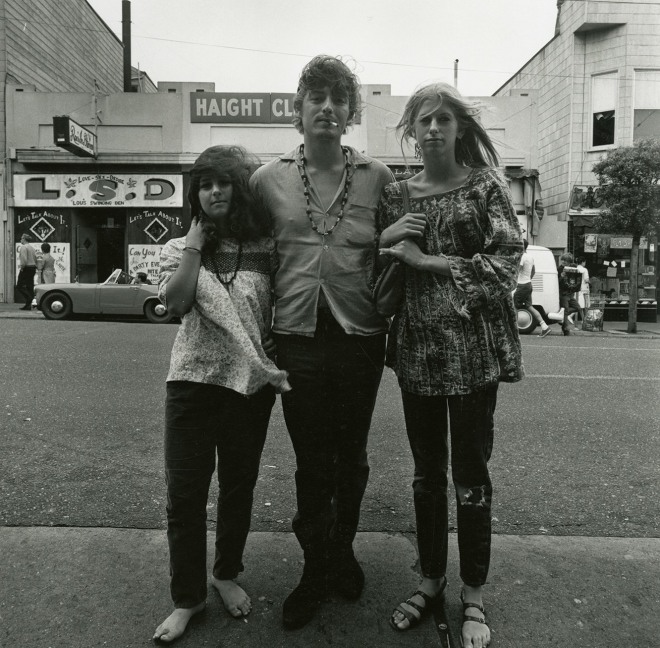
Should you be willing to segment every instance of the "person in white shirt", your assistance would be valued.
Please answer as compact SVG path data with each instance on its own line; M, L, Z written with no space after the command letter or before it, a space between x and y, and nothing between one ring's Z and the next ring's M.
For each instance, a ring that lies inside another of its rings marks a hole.
M516 290L514 294L514 305L518 308L524 308L528 310L541 327L540 337L544 337L550 333L550 328L541 315L532 305L532 279L535 273L534 257L527 252L528 240L523 240L524 250L521 258Z
M584 309L590 307L590 280L589 273L585 265L585 259L583 258L578 261L577 269L582 274L582 281L580 290L578 293L578 304Z

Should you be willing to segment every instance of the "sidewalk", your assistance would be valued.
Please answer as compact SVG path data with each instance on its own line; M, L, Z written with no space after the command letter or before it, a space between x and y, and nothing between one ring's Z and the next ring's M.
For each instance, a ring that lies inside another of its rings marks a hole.
M43 314L35 309L31 311L24 311L20 310L20 304L12 304L0 303L0 319L44 319ZM627 322L604 322L604 331L585 331L577 330L571 331L573 334L581 336L593 336L614 335L631 336L627 332ZM637 333L633 337L640 338L651 338L660 337L660 322L653 323L637 322ZM550 328L552 329L551 336L557 335L561 337L561 330L559 324L555 324ZM530 338L540 333L540 328L537 328Z
M164 530L40 527L4 527L0 529L0 645L4 648L133 648L152 645L152 631L171 612L168 593L167 546ZM660 616L660 539L640 539L494 535L490 578L485 599L493 636L492 648L575 646L582 648L658 648L657 620ZM416 549L407 537L382 533L359 533L355 550L366 572L366 586L360 601L352 603L337 599L324 603L318 616L304 629L286 632L281 625L281 605L300 575L302 554L292 533L251 533L245 553L246 570L239 580L252 597L254 608L246 621L232 619L223 609L218 595L210 586L207 609L193 620L176 647L303 648L438 647L442 645L431 618L409 633L396 633L387 622L393 607L417 586ZM459 647L460 614L456 535L450 535L447 611L454 648Z

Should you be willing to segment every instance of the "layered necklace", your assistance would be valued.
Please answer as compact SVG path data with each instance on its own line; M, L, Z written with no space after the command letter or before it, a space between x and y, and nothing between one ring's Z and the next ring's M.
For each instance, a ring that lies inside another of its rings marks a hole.
M332 234L332 233L344 216L344 210L348 197L349 188L351 183L350 171L351 165L348 156L347 148L342 147L345 164L345 178L342 198L341 199L339 212L336 217L335 222L328 230L324 219L323 231L320 230L313 220L310 199L310 182L307 174L306 163L306 159L304 156L304 146L302 143L300 147L300 152L302 163L298 168L304 187L304 193L306 201L306 214L311 224L312 230L319 234L325 241L325 236Z

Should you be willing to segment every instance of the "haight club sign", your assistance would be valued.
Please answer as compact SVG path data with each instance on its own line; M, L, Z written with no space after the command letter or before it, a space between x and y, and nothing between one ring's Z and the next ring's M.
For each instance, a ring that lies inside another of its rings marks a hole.
M254 123L271 124L285 124L292 125L294 93L218 93L198 92L190 94L191 122L196 123L225 123L248 124Z

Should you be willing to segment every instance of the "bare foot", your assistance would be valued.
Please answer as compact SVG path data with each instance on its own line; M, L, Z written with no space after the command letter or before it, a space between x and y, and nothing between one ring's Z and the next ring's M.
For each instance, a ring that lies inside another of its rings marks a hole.
M213 585L217 590L221 597L224 605L228 612L234 617L238 618L248 615L252 608L250 597L246 593L237 583L232 580L220 580L212 576L211 579Z
M490 642L491 637L489 628L485 623L469 620L464 620L462 627L462 640L464 648L486 648ZM483 612L482 591L482 587L471 587L464 585L462 594L462 598L464 609L464 615L470 616L479 619L485 620L485 616ZM475 603L475 606L470 606L469 603Z
M165 643L169 643L181 636L184 632L190 619L196 614L202 611L205 607L205 602L203 602L192 608L176 608L172 614L162 623L158 627L153 635L153 639L161 641Z

